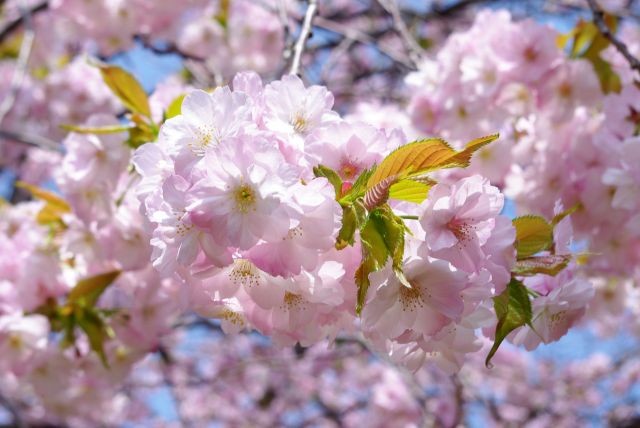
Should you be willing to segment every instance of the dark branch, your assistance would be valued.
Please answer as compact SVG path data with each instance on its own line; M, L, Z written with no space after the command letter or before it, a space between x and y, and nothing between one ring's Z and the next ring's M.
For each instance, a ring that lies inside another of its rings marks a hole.
M27 13L23 14L19 17L7 23L2 27L0 27L0 44L7 38L20 28L25 21L25 16L30 15L32 16L40 12L47 10L49 6L48 0L46 0L32 6L26 11Z
M606 23L604 17L604 12L597 2L594 0L587 0L593 16L593 21L602 35L609 41L628 62L632 69L640 73L640 60L631 53L625 43L615 37Z
M62 145L45 137L33 134L28 134L18 131L17 132L0 129L0 139L17 142L34 146L47 150L59 152L63 151Z

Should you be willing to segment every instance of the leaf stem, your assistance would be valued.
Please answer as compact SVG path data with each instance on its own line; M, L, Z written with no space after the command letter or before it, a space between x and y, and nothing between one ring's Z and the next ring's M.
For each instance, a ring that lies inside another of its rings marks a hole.
M413 215L400 215L399 217L403 219L412 220L419 220L419 216Z

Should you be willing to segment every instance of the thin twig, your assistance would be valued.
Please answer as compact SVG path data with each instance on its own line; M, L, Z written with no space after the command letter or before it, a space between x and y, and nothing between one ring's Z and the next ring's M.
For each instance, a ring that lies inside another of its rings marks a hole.
M324 63L320 72L320 82L328 82L329 80L330 74L334 67L338 62L338 60L348 53L351 47L355 42L355 40L350 38L345 37L337 47L331 51L330 55L326 62Z
M409 31L402 17L396 0L377 0L380 4L392 17L396 31L399 33L408 52L410 58L416 67L417 67L423 57L424 51L422 48L413 37Z
M294 41L292 37L291 27L287 10L285 0L278 0L277 4L278 14L281 24L283 28L283 36L284 42L283 57L286 65L289 60L292 54L292 52Z
M294 53L289 74L299 75L302 55L304 51L307 39L310 37L313 20L317 10L317 0L308 0L308 5L298 38L294 47Z
M394 51L390 49L385 49L378 40L373 37L354 28L351 28L339 23L320 17L316 17L315 24L319 27L328 30L363 44L369 44L373 46L385 56L409 69L414 70L416 69L415 65L407 58L399 55Z
M0 129L0 139L10 141L26 144L41 148L49 151L62 152L63 150L63 146L56 142L45 137L33 134L28 134L21 132L17 132Z
M7 38L20 28L25 21L25 14L21 14L21 16L5 24L4 26L0 27L0 44ZM31 16L48 9L49 5L48 1L43 1L28 8L28 15Z
M604 12L597 2L594 0L586 0L592 12L593 17L593 21L602 35L608 40L627 61L632 69L640 73L640 60L633 55L629 50L626 44L615 37L615 36L605 22L604 17Z
M173 43L165 43L163 47L160 47L154 44L146 35L134 35L134 39L140 41L144 47L159 55L174 54L186 59L198 62L204 62L205 58L195 55L190 54L181 50Z
M12 108L16 100L25 76L27 72L27 68L33 45L35 34L31 17L31 11L27 8L25 0L22 0L20 4L21 15L23 18L25 29L18 58L14 70L9 91L0 104L0 125Z

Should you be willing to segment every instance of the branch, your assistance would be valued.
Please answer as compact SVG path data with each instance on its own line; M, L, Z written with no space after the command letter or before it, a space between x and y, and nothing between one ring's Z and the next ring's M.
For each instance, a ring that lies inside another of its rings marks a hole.
M11 110L16 100L25 76L27 72L27 68L33 45L35 34L31 17L31 10L26 7L26 0L21 0L20 7L21 17L24 22L25 30L22 41L18 58L13 72L10 89L8 93L0 104L0 124Z
M364 44L369 44L375 47L381 54L411 70L415 70L416 68L414 64L413 64L404 57L398 55L397 53L390 49L385 49L375 37L365 33L361 32L354 28L320 17L316 18L316 25L321 28L325 29L334 33L339 34L348 39Z
M410 33L402 17L396 0L377 0L380 4L392 17L396 31L398 32L402 39L404 44L408 51L409 56L415 66L416 70L424 53L424 51Z
M2 27L0 27L0 44L15 31L19 29L25 21L25 14L21 14L21 16L7 23ZM49 5L47 0L45 0L30 7L27 11L27 15L32 16L40 12L44 11L48 9Z
M283 28L284 48L282 56L287 64L292 54L292 52L294 41L291 34L291 28L287 11L285 0L278 0L277 5L278 15Z
M204 62L205 58L190 54L185 52L181 50L173 43L166 43L165 47L161 47L154 45L147 37L138 34L134 36L134 39L140 41L144 47L159 55L175 54L185 59L200 62Z
M45 137L33 134L26 134L22 132L16 132L0 129L0 139L26 144L41 148L50 151L60 152L64 151L62 145Z
M608 40L627 61L632 69L640 73L640 60L631 53L625 43L617 39L605 22L604 17L604 12L595 0L587 0L590 9L591 9L593 17L593 21L602 35Z
M317 10L317 0L308 0L308 6L300 32L294 48L294 54L289 74L299 75L300 64L302 55L304 51L307 39L310 37L313 19Z
M431 11L427 13L424 19L427 20L435 18L443 18L455 15L462 12L467 8L477 3L491 2L495 0L462 0L457 3L452 4L445 7L435 5Z

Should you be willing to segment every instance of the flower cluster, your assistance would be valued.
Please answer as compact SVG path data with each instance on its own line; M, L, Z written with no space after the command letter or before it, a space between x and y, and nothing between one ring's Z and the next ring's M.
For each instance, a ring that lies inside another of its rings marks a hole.
M639 93L629 66L611 46L601 54L611 64L612 80L604 80L600 70L586 58L569 58L556 43L559 34L551 28L530 20L514 21L506 11L482 11L468 30L451 36L434 58L425 60L419 71L408 76L407 83L413 90L408 111L415 131L434 133L459 141L489 130L500 130L502 138L499 142L482 150L469 171L480 172L502 188L522 212L538 212L551 217L558 198L567 207L578 207L573 216L577 240L588 240L592 254L588 267L593 272L606 275L630 275L638 261L638 234L637 199L633 194L638 185L637 156L637 117ZM632 51L637 50L634 33L626 32ZM456 178L467 171L454 171ZM487 29L486 22L493 22L491 29Z

